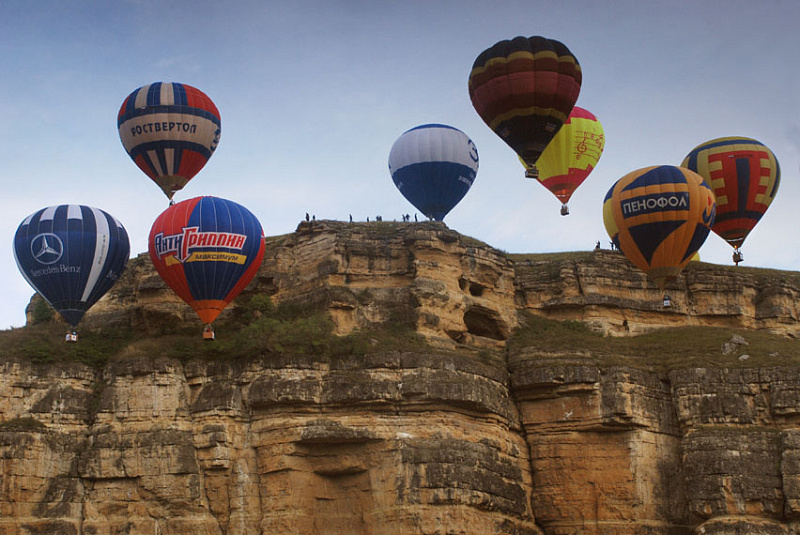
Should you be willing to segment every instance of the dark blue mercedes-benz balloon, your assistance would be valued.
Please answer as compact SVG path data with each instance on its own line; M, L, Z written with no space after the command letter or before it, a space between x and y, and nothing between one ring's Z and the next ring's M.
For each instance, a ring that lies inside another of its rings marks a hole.
M85 312L111 288L123 271L129 258L130 246L127 232L119 221L102 210L88 206L71 204L46 207L28 216L18 227L14 240L14 252L18 268L30 285L74 327L79 323Z

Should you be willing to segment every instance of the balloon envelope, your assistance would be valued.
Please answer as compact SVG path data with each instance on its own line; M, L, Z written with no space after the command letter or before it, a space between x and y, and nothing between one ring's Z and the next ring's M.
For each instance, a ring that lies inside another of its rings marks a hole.
M111 288L123 271L128 260L130 249L128 234L120 222L102 210L88 206L71 204L46 207L30 215L19 226L14 237L14 253L18 267L30 285L74 327L79 323L85 312Z
M582 79L581 68L576 58L564 44L558 41L539 36L527 38L522 37L501 41L483 52L476 58L469 79L469 94L474 107L486 124L498 135L530 166L534 165L550 141L567 119L579 95Z
M713 193L707 183L697 174L687 169L673 166L655 166L640 169L624 176L613 185L605 197L603 208L603 218L607 232L621 252L636 266L643 271L663 289L667 280L675 277L690 260L704 242L714 221L715 213L715 202Z
M764 214L776 195L780 181L780 171L778 162L771 150L757 140L744 137L726 137L711 140L698 146L687 155L681 165L696 172L710 184L716 196L717 208L717 216L712 230L737 249L742 245L750 231L754 228Z
M575 106L564 124L536 162L539 172L538 181L564 204L567 204L575 191L591 173L597 165L606 143L603 127L592 112ZM525 166L525 161L520 159Z
M436 124L428 124L416 127L402 134L392 146L389 157L389 169L393 181L404 197L427 217L441 221L466 194L474 182L478 168L478 154L475 144L462 131L446 125Z
M262 262L265 247L262 228L256 217L244 207L234 202L215 197L198 197L172 205L157 218L152 227L149 238L149 254L158 273L177 295L194 308L203 322L210 324L227 305L245 288L255 275Z
M118 130L123 146L138 167L159 186L170 200L176 191L182 189L205 165L217 147L221 133L221 123L219 111L209 97L200 90L186 84L157 82L137 89L126 98L118 112Z

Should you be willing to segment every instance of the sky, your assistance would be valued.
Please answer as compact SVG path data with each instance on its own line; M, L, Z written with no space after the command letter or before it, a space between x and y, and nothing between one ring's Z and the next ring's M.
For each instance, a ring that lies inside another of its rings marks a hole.
M115 119L124 98L136 88L157 81L186 83L202 90L218 105L222 124L221 143L206 166L174 199L179 201L202 195L218 196L243 204L258 217L268 237L293 232L307 211L318 219L395 220L416 212L394 186L386 164L392 144L405 131L420 124L443 123L464 131L477 145L481 163L473 187L444 220L448 227L510 253L536 253L592 249L598 240L608 248L601 207L606 191L626 173L651 165L678 164L697 144L721 136L747 136L770 146L781 164L781 186L775 200L743 246L745 265L800 271L800 251L789 239L796 228L800 167L800 3L795 0L609 1L547 0L447 1L425 0L274 0L270 1L146 0L5 0L0 6L0 208L0 231L7 245L0 253L0 276L5 283L0 329L22 326L33 291L16 268L12 247L14 232L25 217L43 207L60 204L83 204L103 209L121 221L130 236L132 256L145 252L151 224L169 204L161 190L134 165L121 145ZM571 216L559 216L560 202L536 181L526 180L516 154L478 117L468 96L467 81L476 55L497 42L518 36L542 35L565 43L582 64L583 82L577 104L595 114L603 125L607 144L597 167L570 200ZM730 265L732 248L712 232L699 253L703 261Z

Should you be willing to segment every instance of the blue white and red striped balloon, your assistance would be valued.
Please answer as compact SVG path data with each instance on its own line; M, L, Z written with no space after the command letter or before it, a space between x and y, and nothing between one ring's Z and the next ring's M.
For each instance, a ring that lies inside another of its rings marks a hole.
M391 176L396 186L407 200L429 218L440 221L460 202L474 182L478 168L478 153L475 145L469 137L461 131L453 127L440 124L426 124L414 128L401 135L392 146L389 156L389 168Z
M198 89L186 84L157 82L136 89L125 99L118 113L118 131L124 147L137 166L159 186L170 199L192 179L205 165L217 147L221 133L221 123L219 111L209 97Z
M102 210L88 206L71 204L43 208L24 219L17 229L14 240L14 253L19 270L31 286L73 326L78 324L86 311L110 289L124 270L129 257L130 247L127 232L120 222Z

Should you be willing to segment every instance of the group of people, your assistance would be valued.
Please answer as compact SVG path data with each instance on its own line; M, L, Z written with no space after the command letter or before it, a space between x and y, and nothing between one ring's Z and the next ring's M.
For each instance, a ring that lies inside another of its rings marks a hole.
M305 214L305 221L308 222L312 221L316 221L316 215L310 215L307 211ZM401 216L403 222L411 222L411 214L404 214ZM379 222L384 221L381 215L376 215L374 221ZM416 212L413 217L414 221L418 223L418 217ZM352 214L349 214L349 222L352 223L353 222L353 218ZM370 218L369 215L366 219L366 222L370 222Z
M610 243L610 248L612 251L615 250L616 247L614 242L610 240L609 245ZM601 248L601 242L598 240L596 243L595 250L600 250Z

